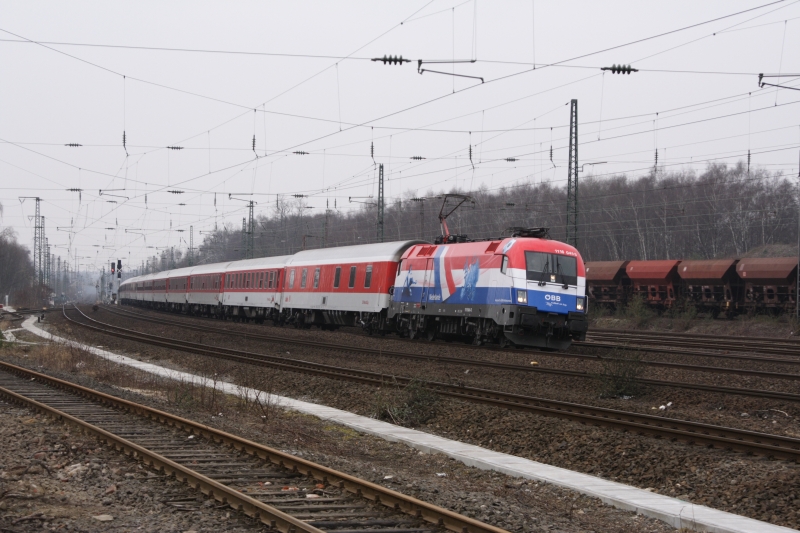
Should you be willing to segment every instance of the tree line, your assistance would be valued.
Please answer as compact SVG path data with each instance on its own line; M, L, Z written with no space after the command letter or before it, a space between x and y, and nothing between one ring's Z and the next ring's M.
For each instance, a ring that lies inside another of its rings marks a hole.
M29 304L33 266L29 249L18 242L16 233L12 227L5 227L0 229L0 303L4 303L5 296L8 295L11 303ZM2 214L2 204L0 204L0 217Z
M749 170L741 163L735 165L711 164L702 173L657 171L633 179L623 175L581 178L579 185L578 247L585 261L636 259L708 259L740 256L759 246L796 243L798 230L797 183L781 175L761 169ZM279 197L269 210L257 214L253 233L254 257L289 255L301 250L377 242L377 204L362 204L359 209L347 212L331 209L319 212L309 210L307 198ZM494 190L483 187L475 191L457 190L447 192L471 195L476 202L465 204L447 220L451 233L465 234L472 238L502 237L510 227L549 227L552 239L565 240L567 192L564 185L551 182L521 184ZM410 192L384 206L384 241L415 239L431 241L440 233L438 217L443 191L428 191L424 197L416 197ZM241 225L229 223L205 236L194 255L194 265L243 259L246 245ZM148 260L146 270L153 271L189 265L187 252L168 250Z

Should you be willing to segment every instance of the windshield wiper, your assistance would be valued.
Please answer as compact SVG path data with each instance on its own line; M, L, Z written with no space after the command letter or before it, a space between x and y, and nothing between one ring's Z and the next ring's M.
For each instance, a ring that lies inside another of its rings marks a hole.
M564 289L568 289L569 285L567 281L565 281L565 277L561 270L560 262L557 262L557 276L561 276L561 279L563 283L562 288Z
M549 272L549 260L547 260L543 269L542 274L538 283L538 286L545 286L546 284L545 275L550 273Z

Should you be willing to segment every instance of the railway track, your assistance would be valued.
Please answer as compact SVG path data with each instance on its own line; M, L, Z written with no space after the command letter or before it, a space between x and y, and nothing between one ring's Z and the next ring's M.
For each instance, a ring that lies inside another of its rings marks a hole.
M796 361L800 361L800 340L785 339L772 339L763 337L755 338L745 338L726 336L715 336L695 334L678 334L655 332L624 330L592 329L589 333L587 342L575 344L582 345L590 345L611 344L618 347L627 346L655 346L660 347L662 352L666 348L686 350L702 350L698 355L704 355L706 351L712 356L721 352L755 353L769 355L794 357ZM762 360L771 360L766 357Z
M81 427L109 445L141 461L162 474L174 476L208 496L250 516L283 533L319 533L324 530L339 533L435 533L445 529L459 533L507 533L501 529L424 502L361 479L186 419L0 361L0 395L9 401L27 406Z
M444 397L535 414L576 421L581 423L609 427L638 434L755 454L796 461L800 460L800 439L637 413L540 398L426 380L422 385ZM97 325L79 322L64 315L71 323L105 334L133 341L250 364L376 386L407 386L414 381L410 378L351 369L287 358L212 346L142 333L102 323L86 316L76 308L83 317Z
M570 377L593 378L592 373L535 366L529 366L468 358L446 357L387 350L382 350L378 353L383 356L403 359L462 365L513 371L557 375ZM639 381L643 384L651 386L672 387L703 391L800 402L800 394L759 389L749 389L640 378ZM286 343L308 347L375 355L375 349L347 345L327 343L261 333L248 332L246 337L259 340ZM186 321L150 317L134 312L103 307L104 311L129 318L164 325L171 325L191 330L230 335L234 334L229 330L214 326L191 324ZM598 360L598 356L571 355L570 357Z
M682 350L677 352L660 349L633 346L627 343L623 344L594 342L574 342L573 346L587 346L613 349L618 348L634 351L643 351L659 353L668 353L680 355L697 355L715 358L739 360L752 362L784 364L795 366L800 366L800 358L785 358L765 357ZM800 380L800 374L780 372L768 372L762 371L683 363L673 363L662 361L643 360L641 363L648 366L661 367L703 372L736 374L787 380ZM567 352L546 352L547 356L595 360L599 359L598 355ZM261 338L290 343L312 343L316 341L297 340L289 337L265 334ZM502 348L485 346L479 347L464 343L463 348L490 351L502 351ZM144 316L128 310L114 309L104 306L104 310L114 313L124 312L136 317ZM154 322L179 324L177 321L164 319L154 319L150 317L149 320ZM215 320L201 317L192 317L209 321ZM324 347L336 349L336 345L332 344ZM408 342L423 342L406 339L401 340ZM348 349L359 350L357 347L347 346ZM254 338L260 334L247 333ZM613 356L604 358L614 360Z

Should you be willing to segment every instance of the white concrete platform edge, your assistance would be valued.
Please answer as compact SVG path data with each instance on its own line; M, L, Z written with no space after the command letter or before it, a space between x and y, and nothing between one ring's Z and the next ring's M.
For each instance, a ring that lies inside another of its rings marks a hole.
M467 465L555 485L597 498L615 507L660 520L674 527L714 533L786 533L798 531L684 501L623 484L506 454L403 427L326 406L279 396L271 395L270 401L285 408L319 417L392 442L401 442L425 453L442 453ZM36 317L29 317L21 326L35 335L54 341L82 348L97 356L167 378L211 387L211 381L189 373L172 370L53 335L36 326ZM265 392L225 382L217 382L216 387L227 394L265 399L269 395Z

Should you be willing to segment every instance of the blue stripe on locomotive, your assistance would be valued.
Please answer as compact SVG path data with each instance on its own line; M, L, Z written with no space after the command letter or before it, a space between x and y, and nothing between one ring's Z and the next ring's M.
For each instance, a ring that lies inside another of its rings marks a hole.
M512 299L512 295L518 290L507 287L476 287L470 297L459 287L449 298L441 303L450 304L481 304L498 305L515 303ZM554 293L546 291L527 289L527 307L535 307L541 311L562 314L566 314L571 311L577 311L577 298L575 294ZM394 293L393 301L413 303L440 303L440 292L433 291L424 302L422 298L423 292L423 287L410 286ZM426 293L434 287L425 288ZM518 303L519 307L526 307Z

